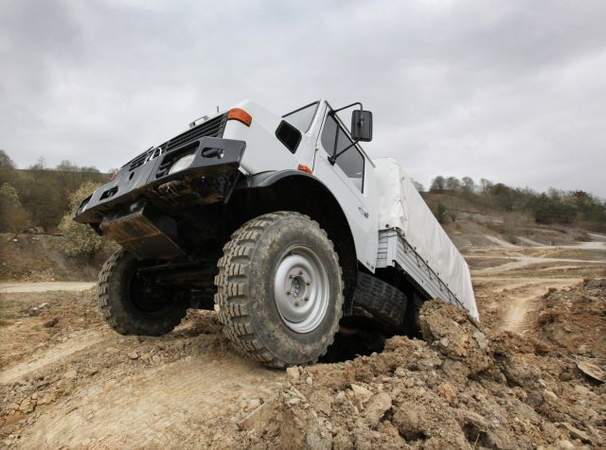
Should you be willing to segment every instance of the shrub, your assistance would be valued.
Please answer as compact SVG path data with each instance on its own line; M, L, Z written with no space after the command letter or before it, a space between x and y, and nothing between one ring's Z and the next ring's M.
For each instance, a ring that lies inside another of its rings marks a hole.
M21 204L17 191L10 183L3 183L0 187L0 231L7 231L16 233L22 231L28 227L30 223L30 219L28 214Z
M437 206L435 214L436 218L440 224L444 224L447 223L449 215L448 216L448 211L446 207L443 203L439 202Z
M85 257L92 258L104 247L104 240L98 235L87 225L78 223L73 220L74 215L82 200L91 194L99 185L93 182L86 182L79 187L74 193L70 195L69 202L70 207L68 212L61 221L59 228L65 236L66 240L64 251L68 256L75 257Z

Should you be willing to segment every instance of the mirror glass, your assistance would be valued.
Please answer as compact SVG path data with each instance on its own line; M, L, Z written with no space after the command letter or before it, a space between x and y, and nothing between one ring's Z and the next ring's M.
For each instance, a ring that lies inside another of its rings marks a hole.
M355 110L352 112L351 131L351 135L354 140L358 140L362 142L368 142L372 140L372 112L365 110Z

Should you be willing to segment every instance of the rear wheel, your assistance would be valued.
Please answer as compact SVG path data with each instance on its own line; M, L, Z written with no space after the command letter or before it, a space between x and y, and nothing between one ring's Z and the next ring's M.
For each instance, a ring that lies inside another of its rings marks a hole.
M123 250L119 250L106 261L100 273L98 285L98 298L101 311L111 328L121 334L128 335L141 335L158 336L170 332L181 320L185 316L188 303L185 299L179 299L175 293L154 284L139 273L142 264L131 254Z
M282 211L262 215L246 223L232 235L232 239L224 246L224 255L218 262L219 272L215 280L217 291L215 302L226 335L239 351L271 367L282 367L313 362L322 356L333 341L342 314L343 294L342 274L337 255L330 240L318 224L308 217L295 212Z
M408 301L406 295L400 290L386 282L372 275L361 272L359 272L357 282L352 301L353 303L353 316L359 315L363 317L369 313L373 322L381 329L388 333L401 333L404 329ZM362 311L357 311L360 307Z

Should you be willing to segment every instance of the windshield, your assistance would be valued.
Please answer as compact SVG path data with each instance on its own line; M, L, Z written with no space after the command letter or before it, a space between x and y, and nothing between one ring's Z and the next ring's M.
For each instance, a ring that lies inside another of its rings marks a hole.
M303 133L307 132L310 127L318 107L319 103L318 101L310 104L289 113L283 116L284 119Z

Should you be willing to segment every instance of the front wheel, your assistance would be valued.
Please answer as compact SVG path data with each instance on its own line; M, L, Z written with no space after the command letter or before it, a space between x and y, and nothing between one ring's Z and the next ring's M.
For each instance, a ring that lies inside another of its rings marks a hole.
M98 299L101 312L112 329L123 335L137 335L158 336L172 331L180 322L185 315L188 303L163 287L155 285L139 273L142 264L131 254L123 250L119 250L108 259L100 272L98 286Z
M232 235L232 239L224 246L224 255L218 262L219 273L215 279L217 290L215 302L226 335L239 351L271 367L283 367L314 362L324 353L333 341L342 314L343 294L342 274L337 255L331 242L319 225L308 217L295 212L280 211L260 216L246 223Z

